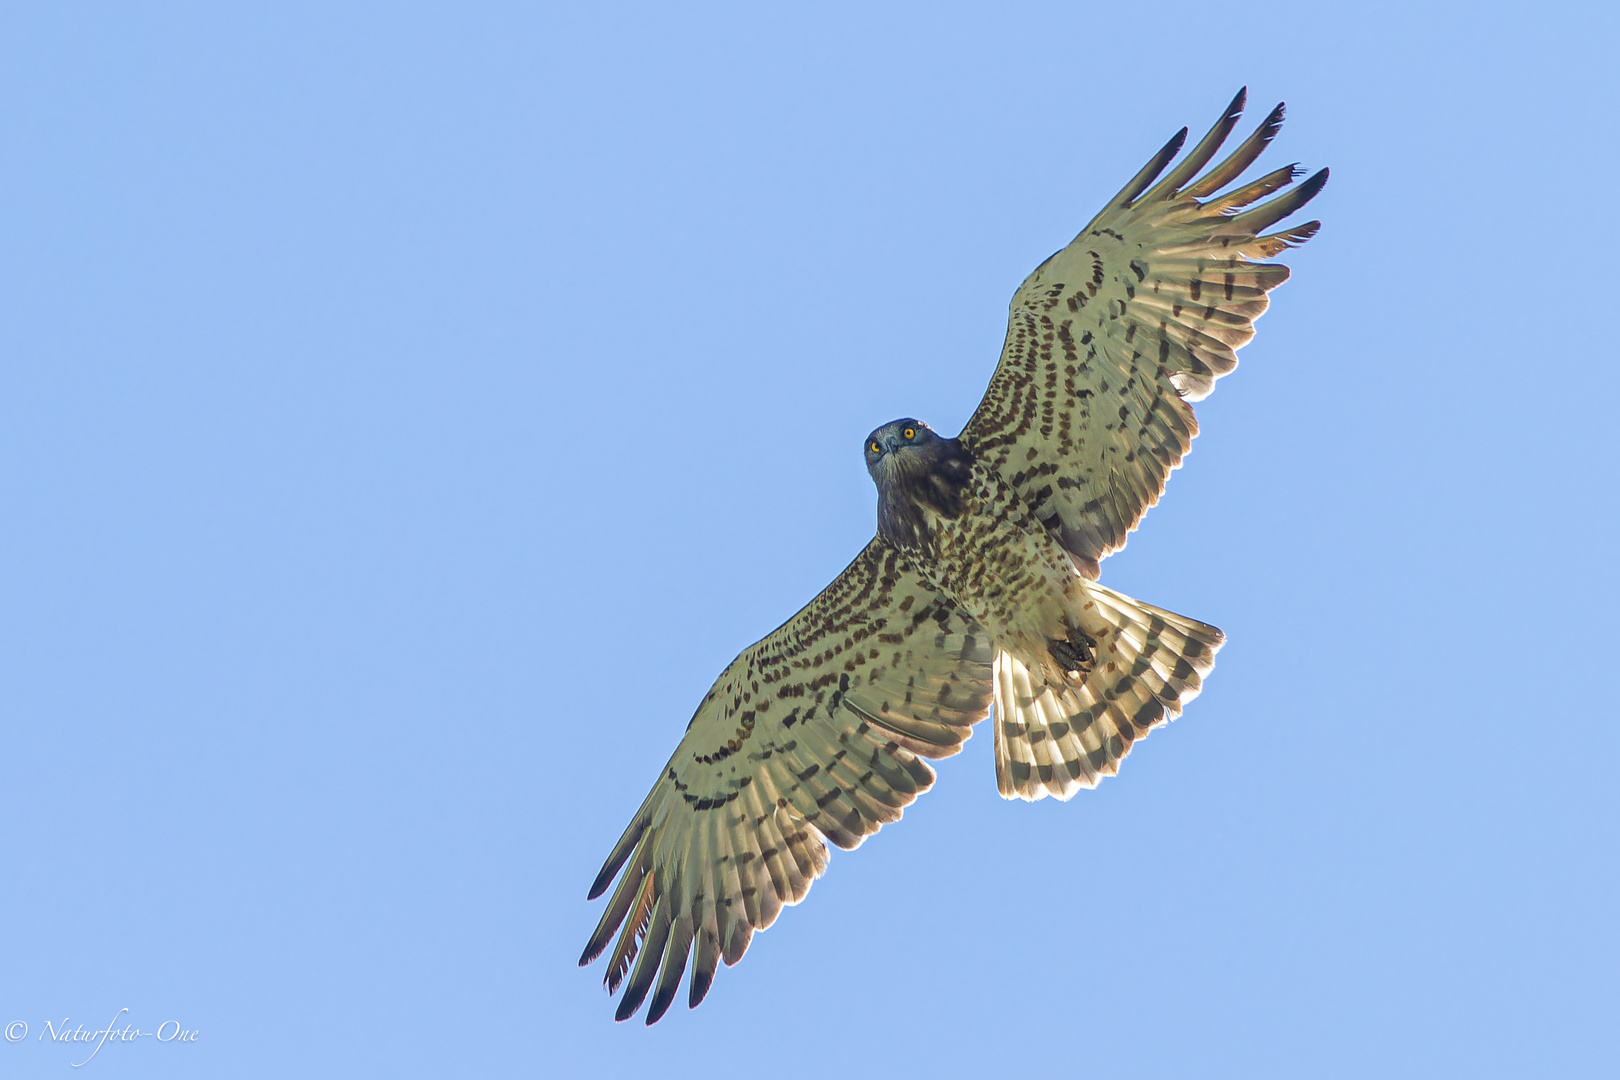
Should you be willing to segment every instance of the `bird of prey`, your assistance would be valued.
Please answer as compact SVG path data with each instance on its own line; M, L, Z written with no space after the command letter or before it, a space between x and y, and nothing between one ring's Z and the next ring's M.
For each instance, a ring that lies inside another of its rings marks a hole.
M677 748L590 888L594 900L623 872L579 963L590 964L614 941L605 980L610 993L624 986L616 1017L625 1021L652 994L647 1024L666 1013L690 960L689 1005L708 993L720 960L733 965L785 906L799 902L829 862L825 840L852 850L931 786L935 775L923 759L953 755L992 708L996 783L1007 799L1066 798L1114 773L1137 740L1175 716L1199 691L1224 637L1215 627L1142 602L1098 584L1099 560L1122 547L1187 451L1197 427L1192 407L1229 371L1288 268L1266 260L1316 234L1320 222L1265 232L1311 200L1327 180L1326 168L1290 190L1302 170L1286 166L1223 194L1279 132L1282 104L1225 159L1203 172L1240 119L1246 96L1241 90L1209 133L1170 171L1188 129L1173 137L1074 240L1035 269L1012 296L1006 341L986 394L959 436L947 439L911 417L880 426L864 441L865 462L878 491L876 536L819 596L727 666L698 708Z

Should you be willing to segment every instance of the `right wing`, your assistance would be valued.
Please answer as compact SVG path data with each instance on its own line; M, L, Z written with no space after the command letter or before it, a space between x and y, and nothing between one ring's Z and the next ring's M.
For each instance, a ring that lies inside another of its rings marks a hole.
M1271 291L1288 277L1288 267L1261 261L1308 240L1320 227L1316 221L1260 235L1310 201L1328 178L1325 168L1291 191L1275 195L1301 174L1289 165L1227 193L1216 194L1253 162L1282 126L1281 104L1229 157L1202 173L1241 117L1245 94L1240 91L1210 133L1155 185L1186 137L1184 127L1072 242L1034 270L1013 296L1002 357L983 400L959 437L975 457L1000 473L1071 553L1088 577L1096 579L1098 561L1122 546L1188 451L1198 426L1190 403L1210 394L1216 379L1236 368L1236 350L1250 340Z
M588 895L594 900L625 870L579 962L593 962L619 930L604 982L612 993L630 972L615 1018L631 1017L657 981L646 1023L652 1024L668 1009L695 944L688 1003L695 1007L706 995L720 959L732 965L744 954L754 930L770 927L783 906L799 902L828 863L823 837L851 850L930 786L935 774L921 759L953 755L987 712L992 693L992 649L987 636L971 619L926 583L896 549L878 537L807 607L731 663L702 702L670 762L600 871Z

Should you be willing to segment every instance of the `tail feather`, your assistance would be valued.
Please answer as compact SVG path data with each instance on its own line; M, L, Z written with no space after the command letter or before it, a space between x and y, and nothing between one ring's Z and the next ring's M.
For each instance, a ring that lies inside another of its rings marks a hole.
M1115 773L1136 740L1176 716L1199 691L1225 638L1219 629L1136 600L1091 582L1084 582L1077 597L1083 601L1081 619L1086 633L1098 641L1092 668L1080 684L1051 684L1041 673L1046 663L1001 649L995 659L995 756L998 786L1003 797L1034 801L1050 795L1063 800Z

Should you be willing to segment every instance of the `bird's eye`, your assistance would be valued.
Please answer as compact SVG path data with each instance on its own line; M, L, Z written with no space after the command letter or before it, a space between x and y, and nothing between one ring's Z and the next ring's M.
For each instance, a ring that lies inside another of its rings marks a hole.
M911 440L915 438L916 432L914 428L906 427L902 433L905 439Z
M881 445L874 439L869 445L869 449L874 453L881 453Z

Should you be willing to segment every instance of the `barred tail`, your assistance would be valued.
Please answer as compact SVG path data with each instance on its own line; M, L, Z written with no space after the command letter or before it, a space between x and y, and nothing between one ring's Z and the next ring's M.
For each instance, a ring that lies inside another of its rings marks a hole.
M1176 716L1199 691L1225 638L1220 629L1135 600L1092 582L1083 582L1075 598L1084 605L1079 617L1087 634L1096 640L1095 657L1081 684L1051 685L1040 672L1051 665L1001 649L995 659L995 756L998 786L1003 797L1033 801L1051 795L1063 800L1115 773L1135 741Z

